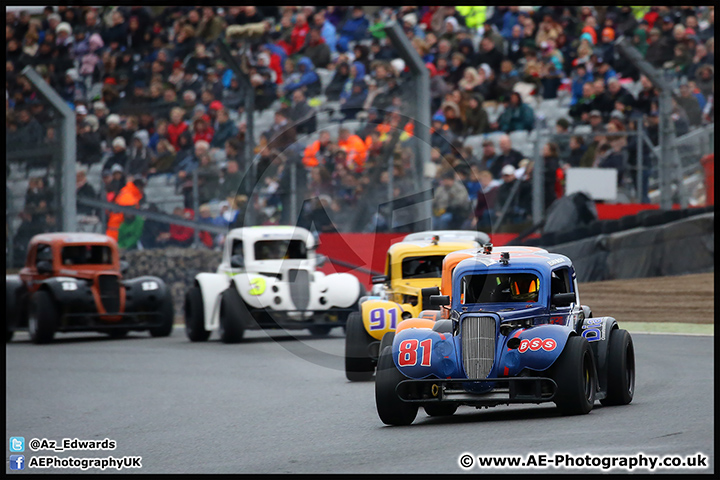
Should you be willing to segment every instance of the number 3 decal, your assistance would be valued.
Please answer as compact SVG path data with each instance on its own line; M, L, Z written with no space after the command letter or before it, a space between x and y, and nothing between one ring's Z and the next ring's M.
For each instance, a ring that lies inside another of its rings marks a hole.
M370 330L384 330L386 327L386 320L385 318L386 314L386 310L382 308L376 308L369 311L370 326ZM388 328L393 330L396 329L397 323L397 310L393 308L393 309L387 311L387 314L390 318L390 324Z
M409 339L411 340L402 341L400 345L398 361L398 365L402 367L412 366L416 365L418 356L417 353L418 345L422 350L422 357L420 365L423 366L430 366L430 357L431 353L432 339L427 339L420 342L416 339Z

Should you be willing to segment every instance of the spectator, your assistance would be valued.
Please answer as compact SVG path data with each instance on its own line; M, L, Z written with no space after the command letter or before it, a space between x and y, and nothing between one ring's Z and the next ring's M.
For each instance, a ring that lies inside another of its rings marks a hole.
M582 89L583 93L581 98L576 103L570 107L569 112L570 116L578 123L588 123L590 119L590 113L594 108L593 102L595 99L595 89L592 82L588 82L583 85Z
M298 68L299 72L295 75L291 75L283 86L283 89L286 94L290 93L299 88L306 87L308 95L313 96L319 95L321 88L320 80L317 74L315 73L313 64L309 58L305 57L301 57L298 61Z
M103 166L103 170L110 170L115 165L119 165L124 171L125 169L128 157L126 150L126 142L124 137L118 136L113 139L112 144L112 153Z
M352 9L351 17L344 23L340 29L337 44L337 50L343 53L348 51L348 43L352 41L356 42L365 38L369 26L369 22L366 18L362 7L357 6Z
M331 50L323 38L320 29L314 28L310 30L307 43L301 49L299 53L309 58L313 65L319 68L327 68L327 67L331 60Z
M134 133L125 169L128 175L135 177L143 177L147 176L153 156L147 145L149 140L149 136L147 130L139 130Z
M121 206L125 206L138 207L141 201L144 197L144 189L145 185L143 179L137 179L133 181L130 181L122 188L114 199L113 202ZM118 240L118 230L124 219L124 214L119 212L111 212L108 216L106 235Z
M349 129L345 128L341 128L339 132L338 143L339 149L347 153L346 165L350 170L355 171L362 170L363 166L365 163L367 155L367 147L360 137L351 133Z
M170 224L169 233L167 243L168 246L183 247L188 247L192 244L194 235L194 229L176 224ZM192 209L177 207L173 211L173 215L177 217L192 220L194 216Z
M456 174L454 170L450 169L442 174L439 186L435 189L433 201L433 228L442 230L447 229L459 229L467 218L471 206L469 197L465 188L460 181L456 180Z
M148 171L148 175L151 176L159 174L171 174L174 170L176 156L174 147L172 145L168 140L163 138L158 142L157 149L157 156L150 156L150 167Z
M500 137L499 141L500 151L501 151L498 157L489 168L494 177L501 177L501 171L505 165L511 165L515 168L519 167L519 162L523 157L521 153L512 148L512 142L509 136L506 134Z
M480 95L474 94L469 96L467 103L465 125L466 129L463 135L475 135L485 133L489 130L489 123L488 114L482 106L482 101Z
M143 247L140 243L143 234L144 218L139 215L131 215L127 214L124 219L118 230L118 247L123 251L134 250Z
M480 229L490 229L495 215L494 211L499 182L493 178L491 173L487 170L481 170L478 175L481 188L477 193L477 198L474 212L473 227Z
M226 169L222 177L222 180L219 187L218 197L220 198L235 197L242 188L243 174L239 171L239 167L237 161L231 160L226 163Z
M303 163L307 169L317 166L328 166L331 158L334 152L334 146L331 142L331 138L330 134L326 129L320 132L319 139L308 145L304 152Z
M680 85L680 94L677 100L678 104L686 113L690 126L698 126L702 124L702 110L697 98L693 94L687 82Z
M179 107L174 107L170 113L170 118L171 122L167 128L167 132L168 138L172 146L177 149L178 147L178 139L183 132L187 131L189 127L183 119L185 115L185 110Z
M534 126L534 113L531 107L524 103L519 93L512 92L505 110L501 115L498 121L498 126L501 131L508 132L512 132L518 130L533 130Z
M337 66L333 77L325 90L325 94L329 101L339 101L341 93L343 92L346 83L350 77L350 69L348 64L344 62L340 62Z
M495 44L490 36L486 36L481 40L480 47L480 51L477 57L477 65L486 64L495 72L499 72L503 58L503 54L497 49Z
M570 136L569 147L570 151L568 157L566 161L570 167L577 167L581 166L581 160L585 153L586 149L585 149L583 137L579 136Z
M483 170L487 170L491 171L493 167L494 163L497 159L494 141L487 139L482 142L482 149L483 153L479 163L480 168ZM492 178L492 172L491 175Z
M520 202L519 185L516 188L516 182L520 182L515 175L515 168L510 164L503 166L501 173L503 182L497 189L497 193L495 199L495 206L494 210L495 217L494 221L498 219L503 211L505 211L505 218L512 223L518 223L524 220L526 213L521 206Z
M558 177L561 173L560 164L559 153L557 144L553 142L549 142L544 145L542 155L543 155L544 169L544 181L544 207L546 211L557 197L562 195L557 195L556 185Z
M20 145L32 145L41 143L44 136L43 128L35 118L31 116L30 111L26 108L25 108L18 111L18 127L15 139L16 143Z
M80 168L76 173L76 198L81 198L97 199L97 193L87 181L86 171ZM77 208L77 213L80 215L87 215L89 216L96 215L96 210L92 207L85 206L78 203Z

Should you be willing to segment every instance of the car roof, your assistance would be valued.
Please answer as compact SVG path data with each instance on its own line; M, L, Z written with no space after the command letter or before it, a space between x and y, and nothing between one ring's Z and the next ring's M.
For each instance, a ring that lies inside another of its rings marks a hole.
M36 235L32 238L31 243L48 243L53 244L57 243L68 244L104 244L111 245L115 241L110 237L104 234L75 232L57 232L55 233L45 233Z
M305 241L309 248L315 245L315 240L312 234L305 228L293 226L256 226L254 227L245 227L232 229L228 234L227 238L243 240L245 242L254 242L260 240L284 239L301 240Z
M489 241L489 237L486 233L472 230L428 230L409 234L404 237L402 241L409 241L424 240L428 241L432 240L434 236L438 236L440 241L461 241L468 240L475 241L480 244L485 243Z
M442 255L459 250L467 249L477 245L473 240L441 241L436 244L430 241L417 240L411 241L404 241L391 245L388 250L388 254L394 256L398 255L413 254L427 255L430 254Z
M468 255L468 257L457 264L456 272L461 273L467 273L467 271L488 270L495 270L499 268L517 267L522 268L534 268L541 271L549 271L560 266L572 266L571 260L566 256L535 247L526 247L507 246L503 247L494 247L489 254L485 254L482 249L476 250L474 255ZM500 262L502 253L509 252L509 262L507 267ZM466 253L472 253L471 250Z

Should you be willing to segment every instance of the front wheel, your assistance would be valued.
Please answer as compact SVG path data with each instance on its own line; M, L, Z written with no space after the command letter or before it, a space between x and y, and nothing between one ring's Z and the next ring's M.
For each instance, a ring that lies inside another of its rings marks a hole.
M44 290L39 290L32 295L30 305L30 309L28 319L28 328L31 340L36 344L44 344L52 341L58 324L58 318L57 307L50 293Z
M161 325L159 326L150 328L149 330L152 337L166 337L171 335L173 329L174 319L174 308L172 296L169 291L166 294L159 312L161 319Z
M635 379L635 369L634 348L631 336L626 330L618 329L613 329L610 334L608 351L607 384L607 396L600 401L604 406L621 405L625 405L630 403L633 399Z
M354 312L349 315L347 322L347 328L345 342L345 367L347 379L351 381L366 381L372 378L375 368L373 360L370 356L368 350L368 345L374 340L365 330L363 323L361 314L358 312Z
M586 339L580 336L570 336L563 351L555 364L553 378L558 386L554 401L562 413L566 415L587 414L593 409L597 384L592 352Z
M223 343L236 343L241 342L244 336L245 329L241 318L242 312L247 311L242 300L235 291L228 289L222 295L220 309L219 330L220 338Z
M378 414L382 422L388 425L410 425L417 416L418 408L417 404L402 401L396 392L397 385L402 381L407 379L397 368L392 357L391 348L387 347L380 354L378 361L378 367L375 384L375 388L376 406Z
M195 285L186 293L185 302L185 328L186 334L191 342L200 342L208 340L211 332L205 329L203 303L202 293L199 287Z

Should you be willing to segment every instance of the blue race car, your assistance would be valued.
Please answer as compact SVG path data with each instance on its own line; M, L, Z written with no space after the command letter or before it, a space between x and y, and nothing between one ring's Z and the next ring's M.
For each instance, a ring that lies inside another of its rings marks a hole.
M632 402L635 378L634 346L630 334L620 328L613 317L593 317L589 308L580 304L576 275L571 260L562 255L531 247L493 247L489 244L482 247L448 254L443 262L442 295L431 295L429 303L441 306L441 320L424 315L401 322L394 333L388 332L382 342L385 346L380 354L375 387L377 411L383 423L390 425L410 425L414 420L421 405L429 416L452 415L460 405L487 407L501 404L554 402L563 414L587 414L598 399L604 405L624 405Z

